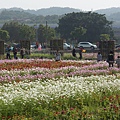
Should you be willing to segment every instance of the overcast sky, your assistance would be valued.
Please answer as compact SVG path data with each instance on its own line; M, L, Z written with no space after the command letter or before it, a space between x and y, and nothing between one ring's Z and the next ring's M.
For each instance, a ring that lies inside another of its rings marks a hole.
M67 7L79 9L85 11L89 11L93 10L92 11L100 9L104 9L114 7L120 7L120 0L0 0L0 8L6 8L17 7L25 9L32 9L37 10L42 8L57 7Z

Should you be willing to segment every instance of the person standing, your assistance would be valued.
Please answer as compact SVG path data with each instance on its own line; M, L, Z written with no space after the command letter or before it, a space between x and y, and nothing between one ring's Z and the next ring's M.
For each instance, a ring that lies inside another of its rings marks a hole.
M15 45L13 48L13 51L14 59L17 59L17 49Z
M120 56L118 56L116 60L117 67L120 68Z
M99 52L98 51L97 58L97 62L102 61L102 54Z
M109 67L113 66L111 67L113 67L114 61L114 56L113 51L109 51L111 52L108 54L107 62L109 63Z
M8 45L6 49L6 53L7 51L6 55L6 59L11 59L10 53L11 49L9 45Z
M81 57L79 57L81 61L82 57L82 53L83 49L81 46L79 49L79 55Z
M20 51L21 58L23 59L25 54L25 49L22 47Z
M41 44L38 45L38 50L40 51L42 48Z
M76 52L75 48L73 48L72 53L73 56L76 57Z

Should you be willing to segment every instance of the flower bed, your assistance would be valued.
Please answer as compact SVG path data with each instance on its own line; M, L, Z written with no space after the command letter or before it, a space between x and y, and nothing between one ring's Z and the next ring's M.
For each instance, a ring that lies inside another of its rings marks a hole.
M47 120L54 120L52 119L59 120L64 119L71 120L86 119L90 120L113 119L120 119L120 74L119 76L120 71L117 67L109 68L107 62L101 62L97 63L96 61L64 61L56 62L52 60L28 59L22 60L6 60L0 61L0 119L5 120L3 119L16 120L22 119L31 120L38 120L42 119Z

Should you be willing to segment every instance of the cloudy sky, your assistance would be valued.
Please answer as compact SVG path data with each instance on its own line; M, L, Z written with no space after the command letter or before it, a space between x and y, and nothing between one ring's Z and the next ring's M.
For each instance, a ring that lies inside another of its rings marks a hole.
M115 7L120 7L120 0L0 0L0 8L6 8L17 7L25 9L32 9L37 10L42 8L57 7L67 7L79 9L85 11L93 10L93 11L95 10L108 8Z

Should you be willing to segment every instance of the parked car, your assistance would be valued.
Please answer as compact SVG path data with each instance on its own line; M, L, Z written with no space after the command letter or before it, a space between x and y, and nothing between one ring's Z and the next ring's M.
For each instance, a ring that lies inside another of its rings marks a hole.
M96 49L97 47L98 46L89 42L79 42L77 47L87 48Z
M36 45L32 44L31 46L30 44L30 49L36 49Z
M71 45L67 43L63 43L63 49L66 50L71 50L72 49L72 45Z
M115 49L120 49L120 44L116 45L115 44Z

